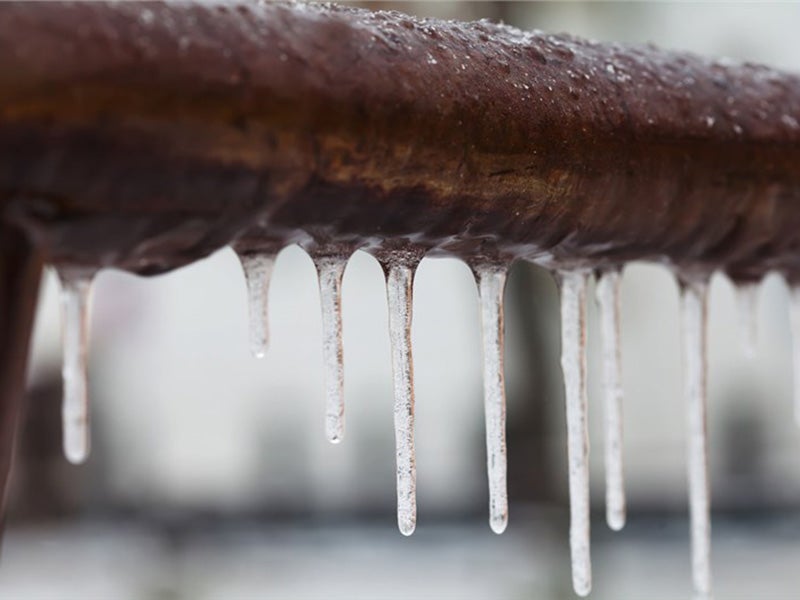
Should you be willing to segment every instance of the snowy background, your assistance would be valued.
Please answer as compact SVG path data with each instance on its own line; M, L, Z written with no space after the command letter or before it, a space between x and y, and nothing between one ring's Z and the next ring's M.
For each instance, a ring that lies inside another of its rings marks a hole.
M59 453L60 349L57 286L52 273L45 276L30 371L31 404L14 480L13 504L0 572L0 598L554 598L569 598L564 420L560 375L557 294L548 273L523 263L513 268L506 295L509 478L511 514L508 532L499 538L488 530L478 312L475 284L465 265L452 259L424 260L416 276L413 335L417 402L418 529L410 540L396 532L391 377L383 274L373 258L358 252L347 267L343 292L347 431L342 445L325 442L319 298L314 265L300 249L290 246L279 257L270 292L272 340L266 359L251 359L248 349L244 279L230 249L166 276L144 279L116 272L102 273L96 285L90 370L93 411L93 455L86 466L70 467ZM787 292L780 278L768 276L759 294L757 355L749 360L742 349L734 289L719 275L711 288L709 410L714 519L714 569L718 598L789 598L800 580L800 434L792 420ZM622 325L625 398L625 450L629 527L615 535L604 526L600 375L595 314L590 314L590 390L595 598L688 598L690 588L677 287L666 269L634 263L624 273ZM800 70L800 4L706 4L409 2L378 5L418 14L462 18L501 18L514 25L617 41L643 42Z

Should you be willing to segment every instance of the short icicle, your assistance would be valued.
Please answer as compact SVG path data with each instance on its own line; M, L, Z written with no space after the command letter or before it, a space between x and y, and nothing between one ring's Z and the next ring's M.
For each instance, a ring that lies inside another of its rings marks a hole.
M335 444L342 441L344 433L344 381L341 292L342 281L348 258L337 256L323 256L313 258L318 273L322 314L323 344L323 353L326 393L325 430L328 441Z
M394 421L396 444L397 508L398 525L402 534L408 536L414 532L416 524L416 475L414 429L414 404L413 367L411 345L412 295L413 279L416 265L402 260L387 263L387 291L394 391Z
M90 414L88 392L88 356L90 320L90 308L93 273L81 269L61 268L58 273L61 284L61 298L63 361L62 372L63 384L62 423L63 448L66 459L73 464L82 464L88 458L90 450L90 435L89 430Z
M790 320L792 336L793 392L794 415L797 425L800 426L800 285L792 285L790 288Z
M588 596L592 584L590 542L589 466L588 461L589 448L587 412L586 361L586 306L588 274L582 271L566 271L561 273L561 308L562 350L561 363L564 376L566 404L570 507L570 540L573 588L579 596Z
M742 346L745 354L749 358L755 357L758 335L758 322L757 318L759 283L747 283L736 286L736 297Z
M707 392L707 282L703 281L684 282L681 293L684 383L687 406L687 430L688 479L693 587L696 600L706 600L711 598L710 545L710 494L708 468L706 416Z
M503 313L503 297L507 273L506 266L491 265L475 267L475 271L479 289L482 331L484 380L484 402L486 429L487 462L490 505L490 526L495 533L500 534L506 529L508 521L506 424L506 404L503 363L504 318Z
M245 275L248 294L249 326L250 348L253 355L258 358L265 356L269 342L268 305L269 285L276 257L276 253L264 252L237 252Z
M626 505L624 487L623 464L622 381L620 327L620 298L621 272L615 269L605 271L599 275L596 287L596 292L599 311L602 343L603 383L605 399L604 407L605 433L604 448L606 487L606 518L608 525L612 530L619 531L624 527L626 516Z

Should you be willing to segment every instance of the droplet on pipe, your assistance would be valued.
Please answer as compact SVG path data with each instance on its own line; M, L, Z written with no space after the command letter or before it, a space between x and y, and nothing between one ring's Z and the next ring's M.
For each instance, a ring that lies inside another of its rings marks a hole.
M597 280L596 291L599 311L602 343L605 432L605 437L606 519L610 529L617 531L623 529L626 519L626 507L623 468L623 434L622 401L623 397L622 382L620 329L620 298L621 274L618 269L603 271Z
M266 353L269 342L268 307L269 285L276 257L276 253L262 252L237 253L244 272L248 294L249 326L250 347L253 355L258 358L262 358Z
M61 285L62 334L63 356L62 376L63 380L62 427L64 454L68 461L74 464L81 464L87 460L90 450L90 435L89 430L90 414L88 392L88 358L91 294L93 273L82 269L61 268L57 270Z
M412 304L412 287L416 263L412 265L405 261L394 261L386 264L387 291L394 393L394 422L396 446L397 508L398 525L402 534L407 536L412 534L416 525L416 476L414 430L414 402L413 369L411 342Z
M687 431L688 481L691 541L692 573L695 597L699 599L711 598L710 545L710 495L708 470L706 411L707 395L707 284L704 280L683 283L681 293L684 383L687 406Z
M347 264L347 258L338 256L321 256L313 259L318 273L322 314L323 344L323 357L325 373L326 398L325 425L326 437L330 443L339 443L344 437L344 381L341 292L343 275Z
M736 286L736 295L739 318L740 335L745 356L749 358L753 358L756 352L758 333L758 301L759 283L747 283Z
M508 521L506 426L506 404L503 364L504 321L503 308L503 297L507 273L506 266L489 265L476 267L475 271L479 290L483 348L483 363L484 401L486 432L487 462L490 505L490 526L495 533L500 534L506 529Z
M793 377L793 389L794 411L795 420L798 426L800 426L800 286L792 286L790 289L790 304L789 308L792 337Z
M573 588L578 595L585 596L589 594L592 585L590 541L589 465L588 460L589 449L587 411L586 362L586 305L588 273L580 271L566 271L561 273L561 315L562 349L561 363L564 376L566 405L570 506L570 540Z

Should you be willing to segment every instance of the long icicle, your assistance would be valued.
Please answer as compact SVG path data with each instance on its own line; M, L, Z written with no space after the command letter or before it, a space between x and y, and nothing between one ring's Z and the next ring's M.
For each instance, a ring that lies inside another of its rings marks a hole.
M322 314L323 344L323 357L325 372L326 400L325 419L325 430L328 441L332 443L340 443L344 435L344 372L343 357L341 292L343 275L347 264L347 258L338 256L321 256L313 259L318 273Z
M580 597L588 595L592 585L590 546L589 468L588 461L589 448L587 414L586 361L586 301L588 276L585 272L566 271L561 274L561 308L562 352L561 361L565 385L568 451L570 507L570 540L573 588Z
M63 363L62 369L63 385L62 424L63 448L66 459L73 464L81 464L88 458L90 450L90 435L89 431L90 413L88 393L88 358L91 293L93 274L85 271L66 268L58 271L61 287Z
M416 474L414 434L414 402L413 369L411 342L412 302L412 289L415 267L402 260L388 264L387 281L387 291L394 391L394 421L396 444L397 509L398 526L402 534L407 536L412 534L416 525Z
M269 285L276 257L275 253L267 252L248 252L246 253L237 253L244 271L248 294L249 329L250 347L252 354L259 359L265 356L269 342L268 307Z
M602 343L605 430L604 448L606 487L606 520L611 529L617 531L623 529L626 518L626 507L623 468L622 380L620 326L620 298L621 274L618 269L603 271L597 282L596 292L600 317Z
M790 301L789 312L792 337L793 391L794 417L798 426L800 426L800 286L792 285L790 288Z
M711 598L710 543L710 495L708 469L706 411L707 397L707 282L692 282L683 284L681 293L684 373L687 408L687 439L689 504L691 528L691 547L693 586L697 600Z
M503 307L503 297L507 273L506 266L477 266L475 270L479 289L483 345L484 387L484 401L486 432L487 462L490 503L490 526L495 533L500 534L506 529L508 521L506 424L506 404L503 363L504 318Z

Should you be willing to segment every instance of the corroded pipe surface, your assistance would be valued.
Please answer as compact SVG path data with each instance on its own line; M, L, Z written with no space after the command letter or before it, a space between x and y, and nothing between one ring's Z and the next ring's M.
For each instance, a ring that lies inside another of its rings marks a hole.
M142 273L160 272L190 262L231 241L242 247L296 241L375 245L388 238L414 240L434 252L525 256L551 264L600 264L642 259L665 261L689 270L725 269L738 278L754 278L773 268L800 280L800 77L759 66L718 62L690 55L522 31L489 23L452 23L331 6L275 3L231 5L125 2L60 4L42 3L0 4L0 219L22 226L53 261L116 266Z

